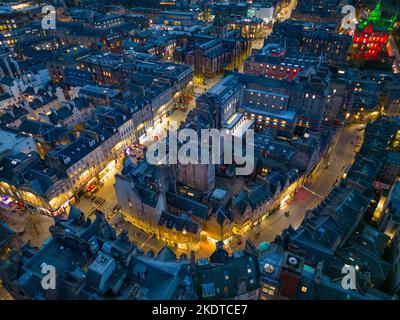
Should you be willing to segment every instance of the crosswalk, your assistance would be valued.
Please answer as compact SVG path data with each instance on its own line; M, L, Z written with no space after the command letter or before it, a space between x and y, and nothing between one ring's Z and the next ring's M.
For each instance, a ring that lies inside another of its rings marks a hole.
M100 197L98 197L93 201L100 206L105 202L105 199Z
M96 198L92 200L96 205L89 213L88 215L89 217L98 209L105 203L105 199L100 197L96 197Z

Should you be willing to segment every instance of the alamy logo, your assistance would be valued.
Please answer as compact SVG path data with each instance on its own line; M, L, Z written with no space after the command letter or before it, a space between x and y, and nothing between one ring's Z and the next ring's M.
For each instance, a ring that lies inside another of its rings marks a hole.
M41 266L41 273L44 274L44 275L41 281L41 285L44 290L52 290L56 289L56 270L54 266L43 263Z
M150 145L146 153L146 158L147 162L154 165L167 164L179 164L183 165L194 164L222 164L226 165L234 163L236 165L235 172L236 175L248 175L252 173L254 168L254 129L246 129L244 140L242 135L235 135L226 130L220 131L216 129L202 129L199 137L198 132L192 129L183 129L177 132L177 122L171 122L169 128L168 137L160 140Z
M343 266L341 272L346 275L342 278L341 284L343 289L350 289L355 290L356 288L356 270L354 266L345 264L347 265L345 265Z
M350 5L345 5L342 9L341 13L346 15L342 18L341 27L345 30L354 30L356 27L357 20L356 19L356 10L354 6Z
M46 30L51 29L53 30L56 29L56 10L54 6L50 5L45 5L42 9L42 14L46 14L45 15L42 19L41 24L42 28Z

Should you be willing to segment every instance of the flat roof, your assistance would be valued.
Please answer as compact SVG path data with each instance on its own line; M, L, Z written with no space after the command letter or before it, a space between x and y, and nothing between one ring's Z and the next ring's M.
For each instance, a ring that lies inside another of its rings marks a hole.
M216 188L213 192L212 194L212 198L219 200L222 200L228 193L228 191L220 188Z

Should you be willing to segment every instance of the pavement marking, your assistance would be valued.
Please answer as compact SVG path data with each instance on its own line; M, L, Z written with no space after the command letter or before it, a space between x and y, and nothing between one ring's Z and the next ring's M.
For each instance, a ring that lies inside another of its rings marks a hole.
M141 248L149 241L150 241L150 239L154 236L151 235L138 247Z
M311 193L316 196L321 197L319 198L325 199L325 197L319 194L308 188L303 185L302 187L307 191Z

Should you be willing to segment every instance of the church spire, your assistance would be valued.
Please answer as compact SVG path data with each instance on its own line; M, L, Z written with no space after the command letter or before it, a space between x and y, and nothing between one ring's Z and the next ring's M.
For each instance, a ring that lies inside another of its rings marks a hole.
M368 20L377 21L381 19L381 0L379 0L377 4L370 14Z

